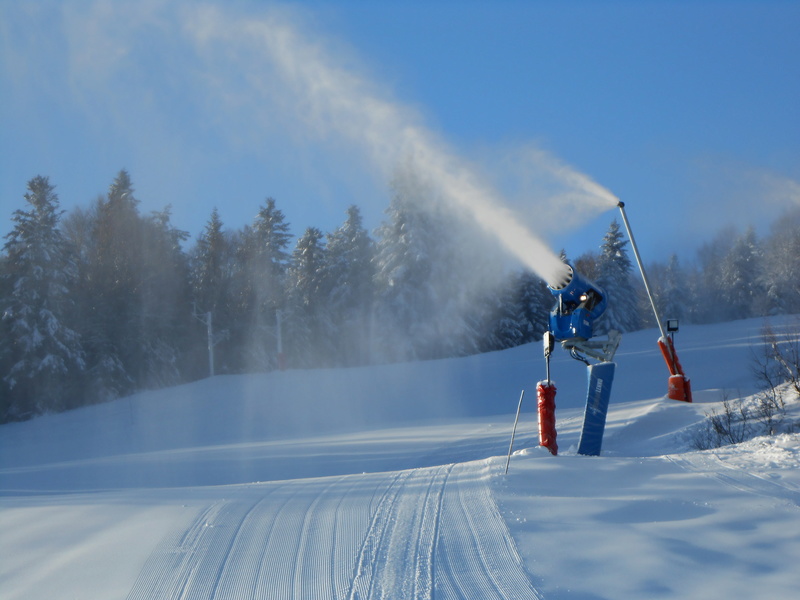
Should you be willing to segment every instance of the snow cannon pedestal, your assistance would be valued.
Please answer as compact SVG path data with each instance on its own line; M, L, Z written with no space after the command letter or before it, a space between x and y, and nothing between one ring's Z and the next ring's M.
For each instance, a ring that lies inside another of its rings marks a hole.
M537 388L537 397L539 428L539 435L540 445L546 447L553 455L557 455L558 449L556 438L555 403L556 387L551 381L543 381L538 383Z
M668 398L674 400L688 402L692 402L692 398L690 380L683 375L670 375L668 382Z
M667 398L674 400L692 403L692 395L690 381L685 375L681 364L679 360L671 337L662 336L658 341L658 345L664 358L670 372L670 376L668 382L668 391Z
M588 382L587 398L583 424L578 449L580 455L600 456L610 396L616 365L611 361L587 366Z

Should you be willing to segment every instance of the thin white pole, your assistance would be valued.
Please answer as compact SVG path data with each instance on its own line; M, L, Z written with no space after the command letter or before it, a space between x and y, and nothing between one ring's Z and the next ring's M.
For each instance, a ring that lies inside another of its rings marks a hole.
M206 316L207 332L207 339L209 363L210 378L215 375L214 362L214 346L213 335L212 312L209 311Z
M282 314L281 310L276 310L276 317L277 339L277 351L280 356L283 353L282 336Z
M519 400L514 424L512 432L511 440L508 453L507 462L505 468L505 475L508 471L514 440L515 434L520 414L522 401L524 396L524 390L522 390Z

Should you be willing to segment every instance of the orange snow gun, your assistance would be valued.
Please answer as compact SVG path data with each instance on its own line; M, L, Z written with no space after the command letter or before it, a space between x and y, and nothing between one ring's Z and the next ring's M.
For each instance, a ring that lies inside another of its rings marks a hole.
M692 397L690 381L685 375L681 364L677 356L672 338L663 336L658 340L658 344L670 372L668 387L668 398L679 401L692 402Z
M652 308L661 334L658 344L669 370L670 374L668 385L668 398L681 401L692 402L690 381L685 375L676 353L672 339L666 335L663 324L658 314L654 300L639 252L632 233L623 202L619 201L618 206L621 212L623 220L644 284Z

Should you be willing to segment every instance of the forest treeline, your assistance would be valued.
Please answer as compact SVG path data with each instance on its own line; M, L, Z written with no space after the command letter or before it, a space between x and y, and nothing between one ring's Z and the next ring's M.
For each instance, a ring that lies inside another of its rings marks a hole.
M372 233L364 227L358 206L348 208L342 225L330 233L309 226L296 238L274 198L264 200L252 223L238 229L226 228L216 208L195 240L171 223L169 208L143 216L129 175L124 169L114 178L107 193L86 207L62 212L54 185L43 175L30 180L0 256L0 423L104 401L143 389L163 387L218 374L262 372L280 368L348 367L386 362L453 357L507 348L541 339L553 299L543 281L525 269L499 268L475 231L446 210L431 210L430 191L408 174L395 176L384 220ZM760 240L753 231L725 231L698 250L692 265L681 265L675 256L647 268L662 316L697 323L800 312L800 209L777 220L768 236ZM573 259L576 269L606 289L610 303L600 328L627 331L654 325L652 313L628 254L627 244L615 220L595 251Z

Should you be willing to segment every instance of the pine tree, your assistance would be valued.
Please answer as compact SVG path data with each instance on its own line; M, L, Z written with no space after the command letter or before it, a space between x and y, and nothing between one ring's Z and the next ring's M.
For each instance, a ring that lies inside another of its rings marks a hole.
M640 321L638 303L638 295L633 283L632 272L632 265L625 248L628 242L624 239L618 223L614 219L605 235L597 265L597 282L605 291L608 304L605 312L597 323L596 333L602 333L613 329L623 333L636 330L639 326Z
M673 254L666 268L664 275L662 297L662 302L660 308L660 314L666 319L676 319L683 320L687 315L687 306L690 302L690 292L686 282L687 278L680 266L677 255Z
M598 281L600 276L599 267L601 259L597 252L586 252L580 256L572 263L576 271L591 281ZM561 257L566 263L566 257Z
M434 262L442 260L440 243L444 234L433 214L420 209L423 197L430 192L422 187L413 177L404 174L393 181L394 194L386 211L387 218L377 230L377 247L375 260L378 300L376 324L381 355L391 361L398 361L431 358L439 354L435 349L436 337L442 334L434 320L437 309L437 282L433 280Z
M5 375L9 373L14 363L14 358L12 354L11 335L11 325L12 319L4 311L4 306L10 298L14 285L10 262L4 252L0 252L0 423L4 422L10 418L9 412L11 401L8 385L4 380Z
M508 276L505 285L495 287L487 291L482 301L478 304L476 317L478 320L481 333L477 348L477 352L489 352L517 346L523 343L528 332L530 325L525 319L515 286L516 282L516 277Z
M376 232L376 324L383 358L390 360L434 359L475 353L479 349L483 332L480 314L476 314L475 305L480 302L486 289L498 283L502 276L499 269L488 269L484 239L469 218L451 210L437 197L435 187L420 179L412 170L397 171L392 184L393 195L386 213L387 217Z
M329 366L332 361L332 327L329 309L329 290L325 271L326 261L326 252L323 233L317 228L309 227L297 241L288 275L287 293L288 297L288 306L286 322L286 344L291 365L299 367Z
M235 300L232 318L235 323L231 343L242 350L240 362L242 370L264 371L275 367L277 356L277 312L285 306L285 277L290 257L287 250L291 237L284 215L277 207L274 199L268 198L265 205L260 208L252 226L245 228L239 240L237 261L240 267L234 275L232 283L232 294Z
M547 329L550 308L553 303L553 297L543 280L528 269L506 275L504 283L487 290L484 300L479 304L482 308L481 320L483 332L480 339L479 352L488 352L517 346L539 340Z
M204 230L200 235L192 252L191 267L191 278L193 305L193 312L199 325L194 341L195 349L191 354L197 357L196 362L205 364L205 360L200 360L200 354L207 355L209 342L212 343L216 373L236 372L237 368L234 362L234 354L230 346L230 331L235 328L234 307L232 292L236 263L234 253L234 245L223 230L223 225L218 210L214 208ZM198 376L208 372L204 369L197 372ZM211 338L209 341L209 325Z
M142 300L142 286L145 278L144 261L145 228L138 210L138 204L129 174L124 169L119 172L110 186L106 197L98 199L93 230L93 240L87 273L87 305L86 336L92 394L97 400L106 400L134 390L144 378L145 347L141 338Z
M325 274L330 295L328 304L331 322L334 332L334 356L339 366L363 365L369 363L369 343L374 291L373 283L374 269L374 245L367 230L363 227L361 213L354 204L348 208L346 222L327 237L327 255Z
M202 314L219 311L224 305L229 273L227 269L227 256L228 248L223 229L223 225L216 207L212 211L210 219L198 239L193 253L191 278L192 282L193 295L197 311Z
M182 244L188 237L188 233L173 227L170 221L170 206L161 211L155 212L143 222L144 239L142 259L143 279L141 283L139 296L140 308L139 335L142 357L138 385L146 387L162 387L179 383L182 379L182 358L189 344L189 332L192 326L191 318L192 314L188 259L182 248Z
M726 318L727 306L727 296L723 286L723 272L725 259L732 250L733 241L739 236L734 228L729 227L720 231L711 242L703 244L697 252L699 267L699 272L695 282L697 287L698 297L697 320L704 323L721 321Z
M765 314L800 314L800 208L785 212L774 224L769 237L764 244L764 258L763 262L764 278L763 282L766 305Z
M520 314L523 320L523 336L520 343L527 343L541 339L544 333L549 327L549 312L554 302L553 297L544 281L529 270L524 270L518 274L516 284L516 303Z
M726 318L730 320L739 319L755 316L760 312L758 305L764 299L765 295L761 285L762 279L762 252L754 230L751 226L743 235L737 236L732 247L722 262L721 275L721 285L725 293L726 304L724 313Z
M75 266L70 249L58 227L61 213L57 196L47 177L37 176L28 182L28 191L24 197L30 209L15 211L12 220L16 225L6 237L4 277L7 281L1 307L6 334L0 343L8 368L2 379L7 391L7 399L1 417L5 420L26 418L46 412L63 410L75 404L76 388L85 367L84 354L78 333L68 323L70 290L75 278Z

